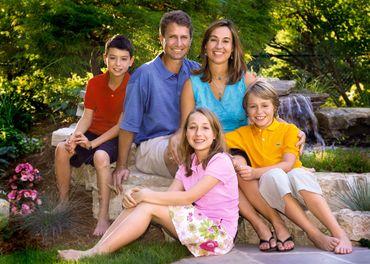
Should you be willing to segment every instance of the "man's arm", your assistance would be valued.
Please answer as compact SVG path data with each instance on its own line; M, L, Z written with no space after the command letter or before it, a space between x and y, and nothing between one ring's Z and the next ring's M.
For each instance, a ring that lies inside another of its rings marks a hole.
M129 175L128 164L128 158L132 143L134 139L135 134L132 132L127 131L122 129L120 129L119 134L119 147L118 158L116 163L116 167L112 174L114 183L114 187L121 192L122 192L122 182L123 180L127 180Z

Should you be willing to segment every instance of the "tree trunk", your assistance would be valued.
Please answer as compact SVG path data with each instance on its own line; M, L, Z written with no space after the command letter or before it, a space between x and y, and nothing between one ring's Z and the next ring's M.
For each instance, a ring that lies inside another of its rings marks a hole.
M91 53L90 58L90 66L91 72L92 72L94 76L98 75L102 73L101 70L102 55L101 52L98 47L94 47Z

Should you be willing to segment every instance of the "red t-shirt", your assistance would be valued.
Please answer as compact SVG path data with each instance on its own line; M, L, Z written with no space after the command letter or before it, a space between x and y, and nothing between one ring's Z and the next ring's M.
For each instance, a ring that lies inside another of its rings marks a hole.
M84 103L84 107L90 109L94 111L92 123L88 130L93 133L99 135L104 133L117 124L121 113L123 112L123 104L126 91L126 86L128 81L130 77L130 74L126 72L122 82L118 88L114 91L110 89L108 85L109 78L109 74L108 72L98 75L89 80L87 85Z

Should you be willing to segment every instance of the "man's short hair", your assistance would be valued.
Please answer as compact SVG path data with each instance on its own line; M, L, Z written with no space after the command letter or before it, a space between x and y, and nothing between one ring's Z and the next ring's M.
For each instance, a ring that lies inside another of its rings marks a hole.
M185 26L189 29L190 37L192 38L193 29L192 24L192 22L190 16L185 12L181 10L175 10L177 11L172 11L165 13L162 17L160 21L160 25L159 30L160 35L164 36L166 31L167 26L172 23L175 23L181 26Z

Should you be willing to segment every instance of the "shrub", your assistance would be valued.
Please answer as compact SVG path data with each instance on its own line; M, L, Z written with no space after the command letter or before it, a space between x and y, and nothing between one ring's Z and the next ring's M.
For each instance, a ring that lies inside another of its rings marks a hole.
M370 211L370 182L368 182L366 177L361 179L357 178L352 178L351 182L348 179L345 183L345 188L341 191L337 191L337 198L339 203L350 209L354 211Z
M316 171L346 172L363 173L370 171L370 151L358 148L346 149L336 148L338 149L327 149L323 151L315 151L308 153L304 153L301 158L302 162L305 167L310 167L315 168Z

